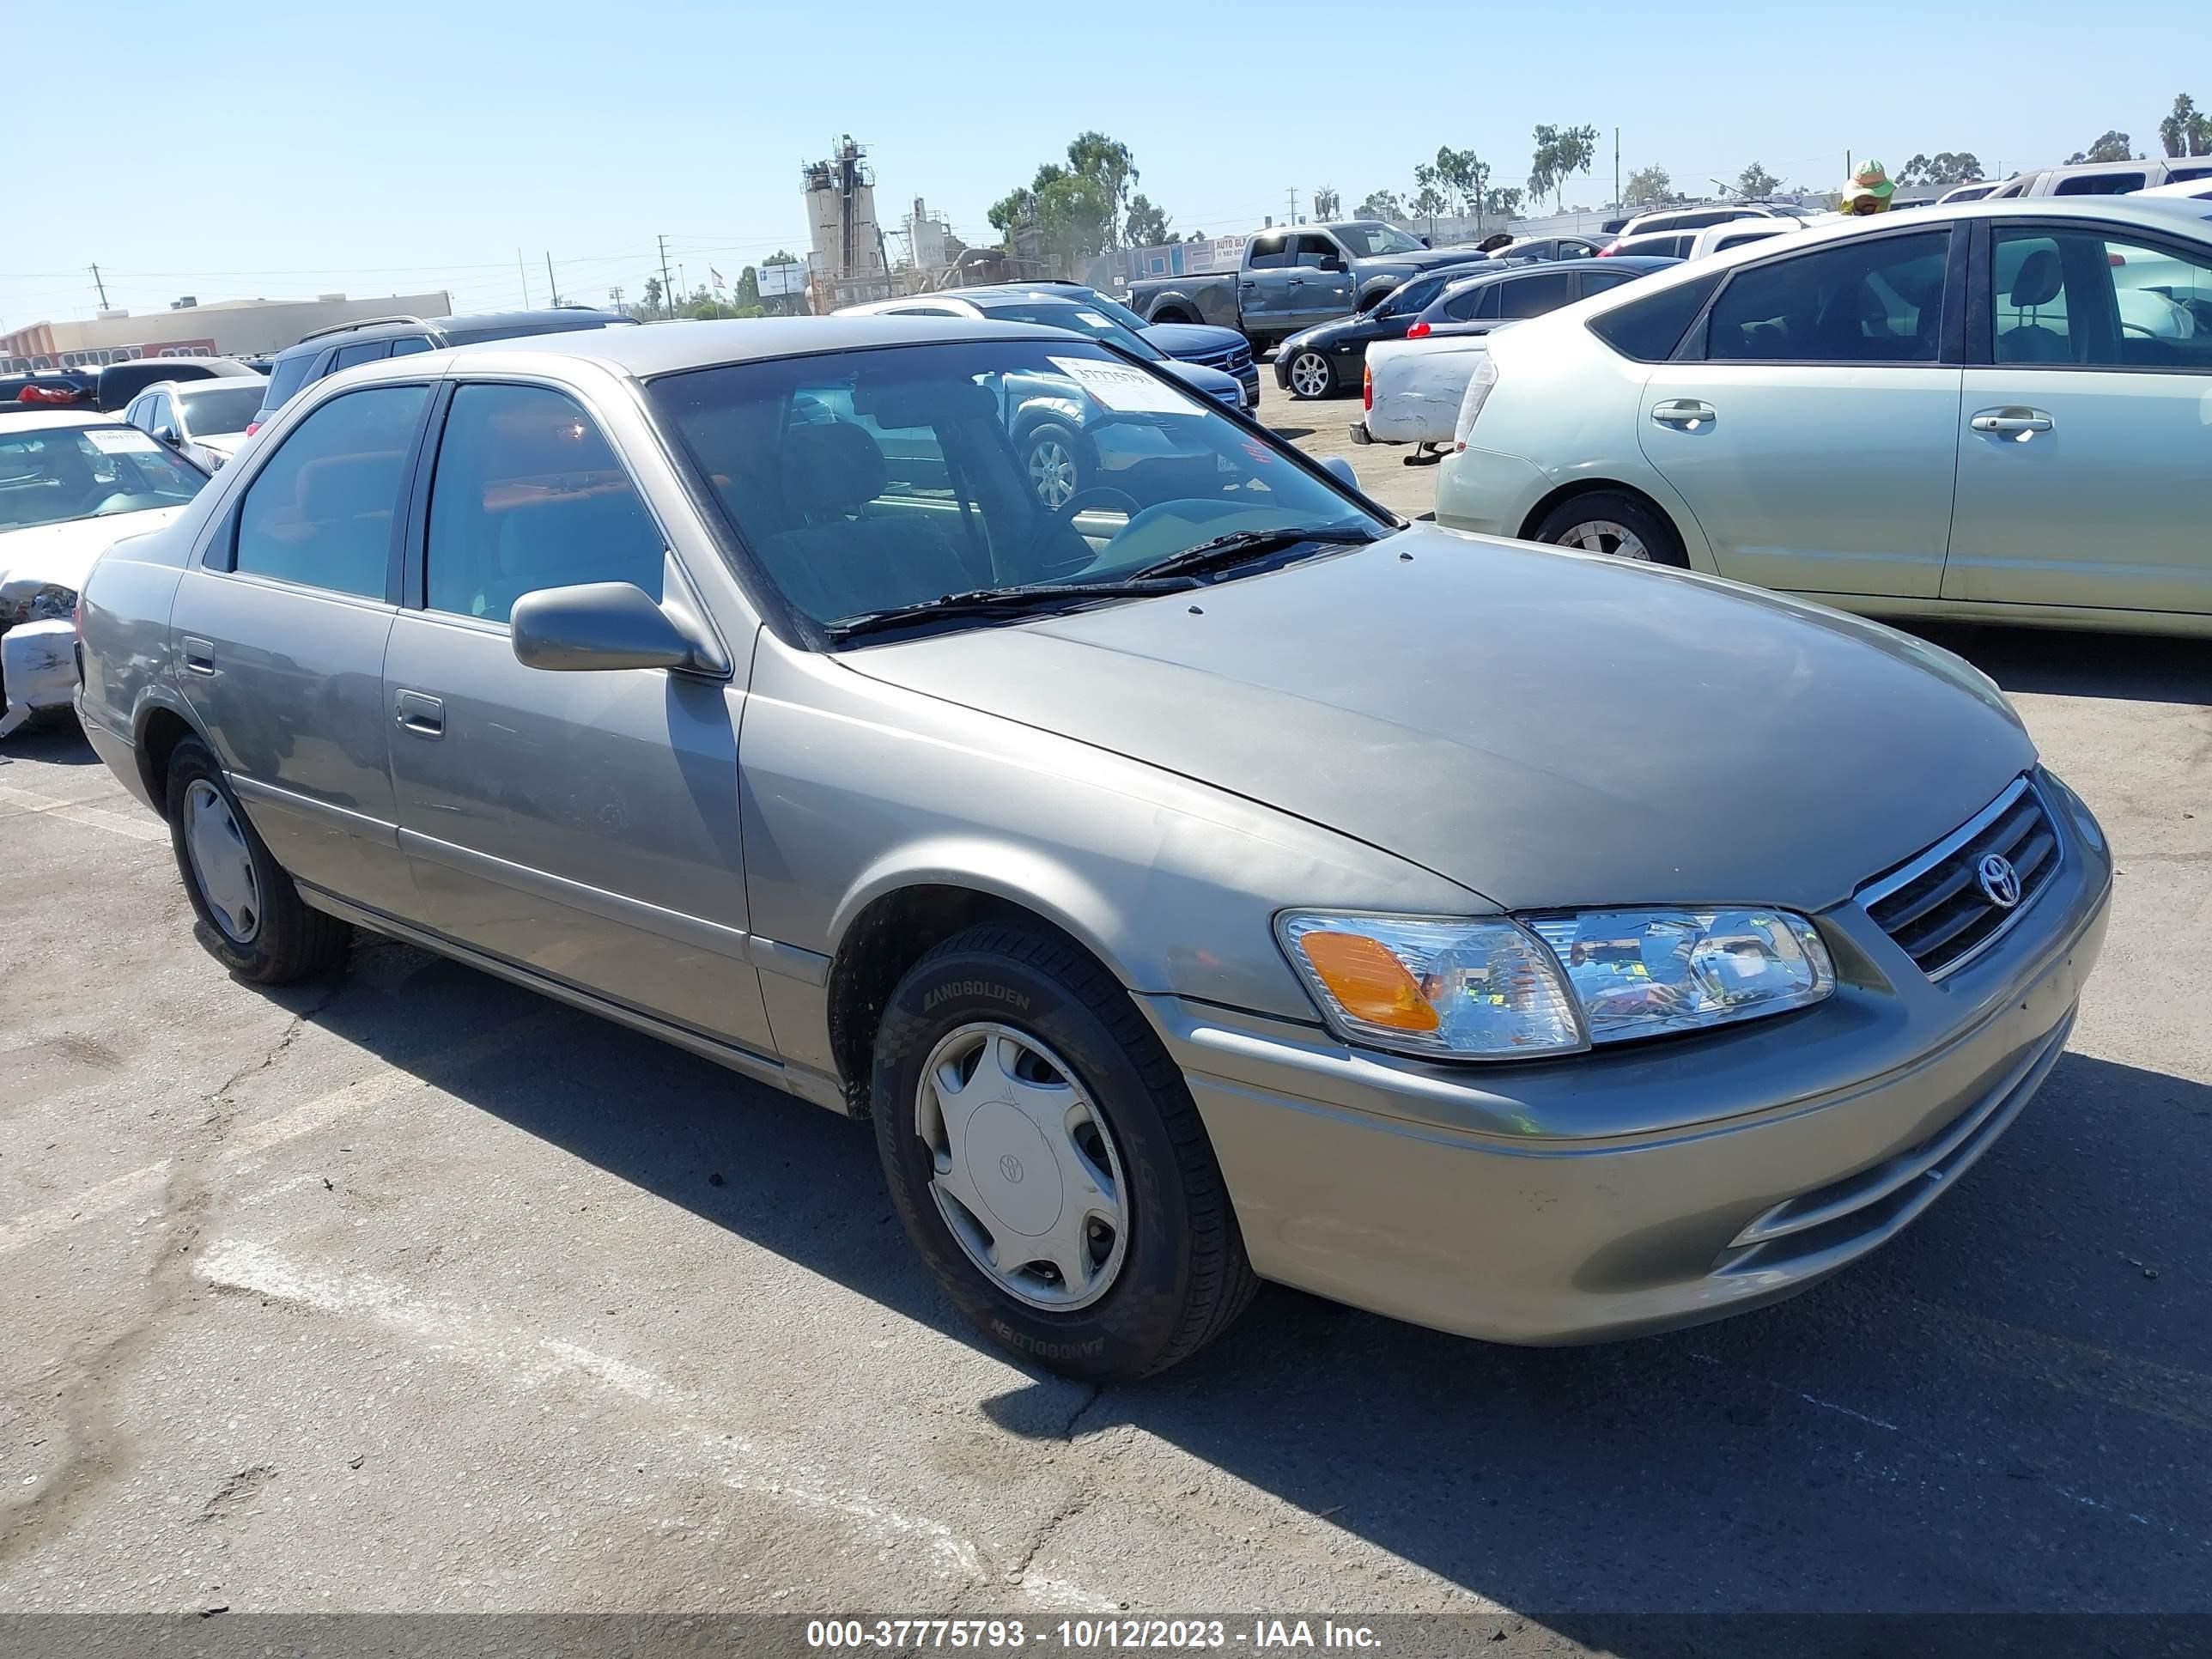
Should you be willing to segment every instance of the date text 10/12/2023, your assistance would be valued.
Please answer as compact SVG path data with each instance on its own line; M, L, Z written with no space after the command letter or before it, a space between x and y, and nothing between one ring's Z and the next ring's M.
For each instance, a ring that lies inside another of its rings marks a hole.
M1032 1626L1019 1619L958 1619L939 1618L811 1620L806 1626L805 1640L809 1649L914 1650L940 1648L1012 1652L1031 1647L1067 1650L1217 1649L1285 1650L1312 1649L1373 1650L1380 1640L1369 1626L1297 1619L1256 1619L1232 1625L1220 1619L1085 1618Z

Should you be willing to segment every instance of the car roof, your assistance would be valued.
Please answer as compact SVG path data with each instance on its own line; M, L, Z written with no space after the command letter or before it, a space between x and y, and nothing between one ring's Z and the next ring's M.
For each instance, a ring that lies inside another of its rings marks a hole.
M339 324L314 332L270 356L287 356L329 346L414 333L427 326L442 333L495 327L523 329L564 321L580 330L610 324L633 325L636 321L624 313L595 308L563 307L472 313L457 313L429 318L394 317L362 319L358 325Z
M174 396L188 399L223 392L234 392L252 386L264 386L269 377L256 373L242 376L219 376L181 381L160 381L149 384L140 394L165 389Z
M57 407L44 415L34 416L27 415L11 419L0 426L0 439L48 429L116 426L125 424L112 414Z
M663 322L635 327L533 336L480 343L362 367L349 373L381 368L399 377L442 359L458 365L505 353L557 355L598 363L639 380L699 368L905 344L988 341L1045 340L1066 346L1072 337L1064 331L1026 324L945 317L842 314L827 317Z

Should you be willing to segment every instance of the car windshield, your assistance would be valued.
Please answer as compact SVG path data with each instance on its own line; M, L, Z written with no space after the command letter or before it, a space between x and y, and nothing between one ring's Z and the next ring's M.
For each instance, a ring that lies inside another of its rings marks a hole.
M1086 302L1043 301L1033 303L993 303L985 313L992 320L1018 322L1064 329L1112 343L1147 361L1164 361L1165 355L1139 334L1107 313L1103 307Z
M209 383L204 390L194 386L174 395L180 405L186 430L195 437L243 433L259 411L264 392L264 381L242 380L233 383Z
M191 500L207 482L206 475L176 458L137 428L118 425L13 431L0 428L0 532L180 505Z
M1093 295L1083 302L1086 308L1095 310L1133 331L1138 331L1151 325L1139 313L1117 301L1101 295Z
M1359 540L1386 533L1386 525L1287 451L1237 424L1176 385L1088 343L948 343L726 365L662 376L649 384L648 400L721 505L745 547L793 606L824 626L939 599L1050 586L1054 595L1115 582L1228 536L1255 547L1308 529ZM1297 556L1315 550L1293 538L1261 556Z
M1357 224L1332 227L1334 233L1357 257L1371 257L1396 253L1424 252L1423 245L1415 238L1390 226L1380 224Z

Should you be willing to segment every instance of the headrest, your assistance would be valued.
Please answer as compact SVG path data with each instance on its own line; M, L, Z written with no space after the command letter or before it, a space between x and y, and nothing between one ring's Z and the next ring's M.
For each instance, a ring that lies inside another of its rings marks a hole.
M2011 286L2009 301L2014 307L2032 307L2047 304L2057 297L2062 289L2063 273L2058 254L2053 248L2039 248L2027 255Z
M849 514L882 494L888 482L887 466L878 445L865 429L855 424L842 421L799 425L788 430L784 445L782 491L787 508L801 518Z

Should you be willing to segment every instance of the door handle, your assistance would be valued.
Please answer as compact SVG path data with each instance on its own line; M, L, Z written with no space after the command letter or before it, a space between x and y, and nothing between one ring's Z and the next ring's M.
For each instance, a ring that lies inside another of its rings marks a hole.
M216 673L212 641L199 638L188 636L181 640L180 646L185 668L190 672L208 677L213 677Z
M395 697L395 718L399 726L416 735L434 739L442 737L444 726L444 708L441 699L410 690L399 690Z
M1970 419L1970 428L1978 433L2011 436L2024 441L2033 434L2052 430L2054 422L2047 414L2032 408L2019 407L1983 411Z
M1692 431L1717 421L1717 412L1710 404L1693 399L1676 399L1655 405L1650 416L1655 422L1678 427Z
M1288 286L1303 286L1304 282L1304 277L1293 276L1288 279Z

